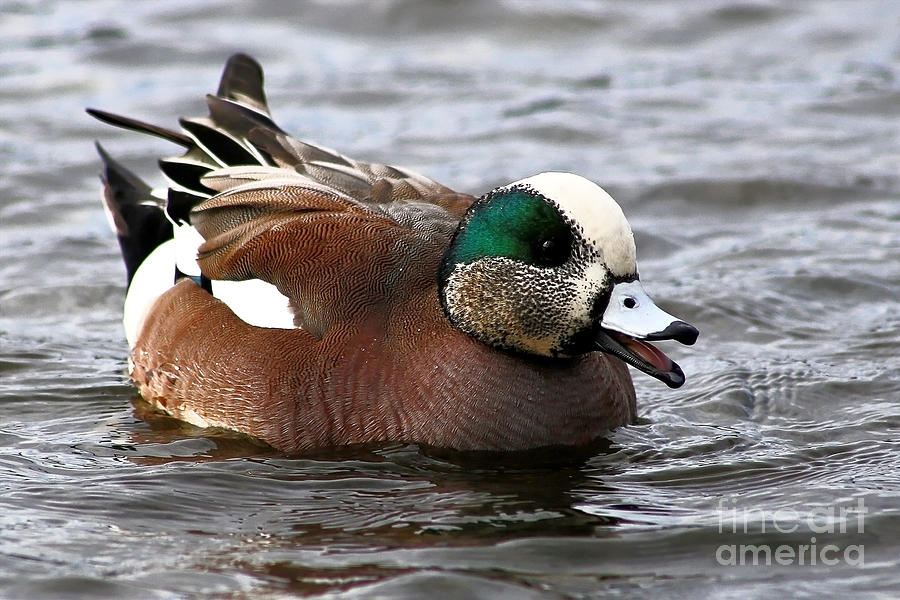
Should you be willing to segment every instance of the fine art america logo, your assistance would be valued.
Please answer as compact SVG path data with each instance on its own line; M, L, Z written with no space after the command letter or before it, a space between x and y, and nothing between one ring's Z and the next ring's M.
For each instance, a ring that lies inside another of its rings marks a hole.
M768 543L743 543L722 544L716 549L715 556L717 563L724 566L818 565L833 566L841 563L852 566L864 566L864 544L837 543L843 538L848 541L864 532L864 516L868 511L862 498L858 499L855 505L818 507L802 512L792 508L769 511L753 508L736 508L736 498L719 500L718 533L732 536L743 534L757 536L767 534L792 534L800 532L803 537L801 542L776 544ZM824 535L827 539L817 538Z

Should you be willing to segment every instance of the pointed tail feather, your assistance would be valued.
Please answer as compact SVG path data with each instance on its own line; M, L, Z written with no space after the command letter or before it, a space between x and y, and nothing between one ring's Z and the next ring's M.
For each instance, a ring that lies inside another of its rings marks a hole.
M153 250L166 241L173 238L172 224L167 220L162 206L152 197L150 187L133 173L114 160L98 142L96 146L104 165L101 179L104 185L103 200L111 226L117 236L127 271L127 279L130 284L138 267Z
M224 168L246 167L259 174L270 168L282 168L328 186L359 201L383 204L398 199L422 199L444 205L442 198L448 195L458 198L452 191L419 174L387 165L357 161L321 146L301 141L290 136L272 120L263 86L263 71L259 64L246 54L234 54L226 63L216 95L207 95L208 116L180 119L181 132L95 109L88 109L89 114L109 124L157 136L182 146L186 150L179 156L163 158L158 164L170 182L170 190L178 193L170 194L168 213L177 226L190 225L190 210L204 200L226 190L220 186L231 178L213 174Z
M146 133L170 141L188 148L189 148L195 143L190 137L179 132L131 118L119 115L98 109L90 108L85 108L87 113L97 119L108 124L130 130Z
M216 95L221 98L226 98L240 103L268 117L271 116L268 108L264 90L264 77L262 69L258 62L247 54L238 53L229 57L225 66Z

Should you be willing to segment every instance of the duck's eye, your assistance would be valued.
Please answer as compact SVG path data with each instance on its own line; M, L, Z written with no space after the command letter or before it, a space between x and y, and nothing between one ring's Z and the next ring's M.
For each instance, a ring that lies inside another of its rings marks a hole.
M570 251L569 245L570 245L569 239L565 236L556 236L546 238L540 241L537 250L537 264L549 267L562 265L566 260Z
M624 304L625 308L632 309L636 307L637 306L637 302L635 298L631 297L625 297L623 301L623 306Z

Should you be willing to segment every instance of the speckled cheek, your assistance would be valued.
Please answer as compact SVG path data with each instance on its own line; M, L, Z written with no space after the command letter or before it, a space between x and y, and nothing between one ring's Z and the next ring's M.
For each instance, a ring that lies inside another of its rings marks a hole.
M587 265L579 279L570 303L569 313L571 320L578 328L590 323L595 300L602 293L609 284L609 272L603 262L597 260Z

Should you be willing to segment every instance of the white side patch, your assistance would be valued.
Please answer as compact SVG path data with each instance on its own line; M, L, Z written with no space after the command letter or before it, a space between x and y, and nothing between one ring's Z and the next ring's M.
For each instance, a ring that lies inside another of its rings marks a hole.
M585 238L590 242L602 253L604 262L614 276L625 276L636 272L636 253L632 231L620 207L612 197L598 185L580 176L562 172L546 172L503 186L528 185L541 194L557 203L562 213L583 228Z
M216 280L212 281L212 287L213 295L227 305L237 316L248 324L260 327L287 329L294 329L293 314L289 306L289 299L280 293L274 285L258 279L243 281L224 281Z
M147 257L136 271L125 298L123 323L129 347L133 348L149 311L155 300L174 285L176 253L176 240L169 240L159 246ZM293 317L288 298L280 293L275 286L261 280L256 279L245 281L212 281L213 295L225 303L241 319L251 325L271 328L294 329Z
M183 273L190 276L200 276L201 271L196 259L199 247L205 240L193 226L189 225L182 225L174 224L174 235L177 267Z
M174 240L168 240L159 246L145 258L135 273L128 290L124 305L123 323L129 346L133 348L148 311L154 301L174 284L175 246Z

